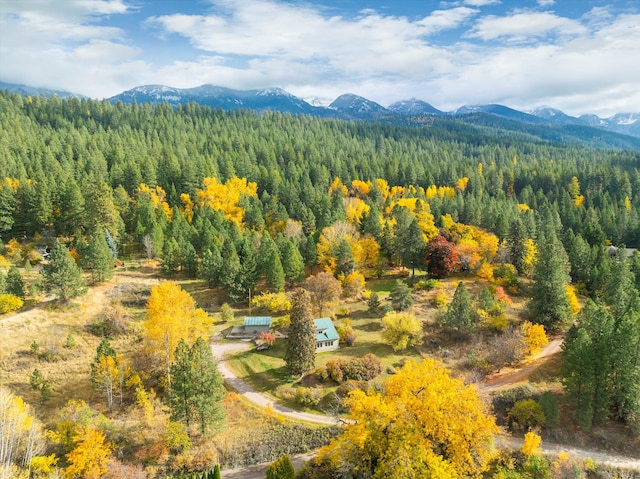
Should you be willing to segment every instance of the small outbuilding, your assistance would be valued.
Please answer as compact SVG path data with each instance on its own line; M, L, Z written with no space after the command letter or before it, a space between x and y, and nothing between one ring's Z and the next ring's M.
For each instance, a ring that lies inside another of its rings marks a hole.
M339 348L339 335L330 318L319 318L314 320L316 328L316 352L321 352L335 350Z
M269 332L271 326L271 322L272 318L269 316L248 316L244 318L244 331L246 335L256 336L264 332Z

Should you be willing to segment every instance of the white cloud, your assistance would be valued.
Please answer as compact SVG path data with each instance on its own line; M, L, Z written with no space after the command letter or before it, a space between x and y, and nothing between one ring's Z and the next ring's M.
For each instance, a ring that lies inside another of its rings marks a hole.
M493 4L497 4L501 3L500 0L464 0L465 4L477 7L489 5Z
M522 40L533 37L540 37L548 34L567 35L583 34L587 32L586 28L577 21L562 17L546 12L525 12L502 17L488 16L479 20L468 36L486 40L494 40L503 37L508 37L515 40Z
M331 98L350 91L385 105L414 96L445 110L453 110L464 104L501 103L527 110L539 105L550 105L572 114L591 112L606 116L619 111L640 111L640 63L635 60L640 49L640 15L622 15L606 8L594 8L578 19L566 18L550 12L512 11L508 14L481 17L480 7L496 2L481 0L459 1L416 19L366 9L353 18L332 15L330 8L272 0L224 0L212 2L212 8L197 15L177 14L149 18L140 34L147 35L145 44L136 45L126 31L112 26L107 17L131 12L124 0L69 0L62 2L4 0L0 12L0 72L4 81L64 89L98 97L109 96L136 85L158 83L184 88L209 83L236 88L257 88L281 86L297 96ZM466 36L449 41L445 34L467 26L474 21ZM146 60L144 49L154 49L166 56L154 64ZM180 50L181 57L171 47L189 42L195 48Z
M99 96L119 87L121 78L137 76L145 67L145 63L134 59L142 52L139 48L124 43L127 34L119 28L96 24L104 15L127 13L128 7L120 0L70 0L62 2L52 2L45 0L15 1L8 0L3 2L0 18L2 71L3 80L7 81L67 90Z
M424 27L430 32L436 32L458 27L461 24L466 20L477 13L476 9L465 7L458 7L445 10L438 10L434 11L428 16L417 22L417 25Z
M555 0L537 0L538 5L539 5L542 7L546 7L555 4Z

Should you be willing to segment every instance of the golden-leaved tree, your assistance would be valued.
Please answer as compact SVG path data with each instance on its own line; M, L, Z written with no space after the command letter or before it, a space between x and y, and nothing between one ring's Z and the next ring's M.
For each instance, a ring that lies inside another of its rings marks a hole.
M212 177L203 178L203 189L197 191L198 201L201 206L207 205L213 209L222 211L226 219L231 220L240 226L244 218L244 209L238 205L240 198L244 195L251 196L257 199L257 183L253 182L248 182L246 178L240 178L234 177L229 179L224 183L219 183L217 179Z
M210 336L213 319L203 310L197 307L194 299L178 285L172 282L165 282L152 288L147 307L147 319L144 324L146 332L146 345L150 353L158 355L163 369L166 373L168 382L170 385L170 366L174 359L174 352L181 338L190 345L194 343L199 336L208 341Z
M427 359L419 363L410 361L396 375L389 378L381 392L355 390L347 398L351 422L345 428L343 434L320 451L317 461L327 463L342 477L403 478L427 477L434 479L477 478L481 477L494 453L493 436L498 430L493 417L489 415L475 388L451 377L448 371L438 361Z

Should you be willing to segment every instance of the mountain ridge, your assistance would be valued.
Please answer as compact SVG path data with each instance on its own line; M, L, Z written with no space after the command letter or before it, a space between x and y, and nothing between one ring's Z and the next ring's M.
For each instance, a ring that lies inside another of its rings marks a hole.
M522 125L521 131L537 131L543 139L560 138L564 136L556 131L548 133L530 126L548 127L573 132L571 136L598 136L589 130L580 132L579 128L590 129L640 138L640 113L621 112L606 119L590 114L573 117L555 108L541 107L527 112L514 109L501 104L464 105L452 112L441 111L425 101L414 98L396 102L386 107L376 102L352 93L341 94L327 106L300 98L279 87L249 90L240 90L208 84L183 89L157 84L137 86L106 99L113 103L120 101L124 103L167 103L174 106L193 102L208 106L227 110L250 109L260 112L271 111L357 121L380 121L420 123L417 119L428 116L446 117L486 126L500 121L488 117L493 117L516 122ZM36 95L87 98L71 92L0 82L0 89L32 96ZM507 130L517 131L517 125L509 124ZM618 138L613 143L620 143Z

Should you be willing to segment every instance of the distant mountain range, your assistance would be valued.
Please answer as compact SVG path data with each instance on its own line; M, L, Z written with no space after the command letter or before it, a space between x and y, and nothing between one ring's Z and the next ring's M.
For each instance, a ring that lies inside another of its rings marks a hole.
M276 111L348 120L374 120L413 125L425 124L425 117L430 117L461 121L465 123L485 127L523 133L534 136L546 141L572 142L600 146L640 149L640 142L636 141L640 136L640 113L621 113L608 118L601 118L595 115L570 116L557 109L549 108L539 108L530 112L523 112L499 104L477 105L466 105L453 112L443 112L424 101L413 99L400 101L386 107L355 94L342 94L327 106L321 106L314 100L306 101L279 88L252 90L238 90L211 85L204 85L194 88L182 89L161 85L144 85L123 92L108 99L112 103L120 101L126 104L137 103L167 103L174 106L191 103L196 103L226 110L249 109L259 111ZM83 97L69 92L37 88L0 82L0 90L7 90L25 95L56 95L62 98Z

